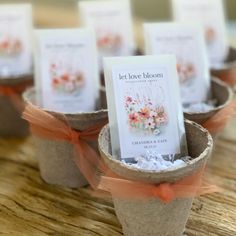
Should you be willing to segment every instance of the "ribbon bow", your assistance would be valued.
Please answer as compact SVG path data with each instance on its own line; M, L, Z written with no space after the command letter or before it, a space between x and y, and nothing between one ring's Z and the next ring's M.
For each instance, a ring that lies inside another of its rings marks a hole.
M97 140L100 131L107 122L107 120L95 125L87 130L81 131L76 131L70 128L70 126L64 122L58 119L49 113L29 103L28 103L23 114L23 118L29 122L33 134L50 140L67 141L74 144L75 150L75 155L74 160L81 172L94 190L102 192L109 192L115 197L135 199L152 198L158 198L164 202L169 202L178 197L194 197L197 193L202 194L218 191L218 189L213 186L208 186L204 189L201 185L201 182L203 170L201 170L191 176L187 177L180 181L174 184L163 183L158 185L124 179L111 171L104 163L97 152L90 146L89 142Z

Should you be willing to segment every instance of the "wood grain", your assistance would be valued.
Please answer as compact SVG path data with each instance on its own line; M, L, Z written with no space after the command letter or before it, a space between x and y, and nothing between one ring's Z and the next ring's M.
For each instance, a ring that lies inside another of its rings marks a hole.
M34 155L34 147L31 136L26 140L6 140L0 139L0 235L27 236L42 236L46 235L67 236L123 236L121 227L116 217L111 199L103 199L94 195L90 188L84 188L80 190L75 190L48 185L42 181ZM236 235L236 138L236 116L225 131L221 139L217 141L215 149L209 166L209 170L214 181L224 189L221 193L209 195L195 199L192 209L191 215L187 224L186 233L187 236L232 236ZM61 27L77 25L77 20L75 16L67 12L59 10L50 11L39 7L36 13L36 19L37 25L46 26L56 26ZM143 41L140 24L136 24L135 29L137 41L139 46L143 45ZM55 19L50 24L48 23L51 19Z
M17 236L26 235L66 235L71 236L75 235L88 236L118 236L122 235L122 229L116 217L111 199L103 199L94 195L90 188L86 188L79 190L75 190L47 185L41 180L37 165L37 160L34 159L34 148L32 138L22 140L0 140L0 234ZM219 141L218 139L210 164L209 170L213 179L224 189L223 192L198 198L194 202L192 209L191 215L187 224L186 235L191 236L231 236L236 235L236 194L235 190L236 184L236 164L235 160L236 146L236 141L232 139L227 139L227 130ZM236 124L236 120L235 118L228 129L232 132Z

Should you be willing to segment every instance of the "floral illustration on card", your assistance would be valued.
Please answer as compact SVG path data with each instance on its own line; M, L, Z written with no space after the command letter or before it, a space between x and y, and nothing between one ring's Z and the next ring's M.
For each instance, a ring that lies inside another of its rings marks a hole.
M183 84L188 82L188 83L193 79L196 77L196 70L194 64L190 62L185 62L182 60L178 60L177 66L177 70L179 77L180 83Z
M211 44L215 41L216 37L216 33L214 28L210 27L207 27L205 31L205 36L207 44Z
M51 63L50 68L50 74L52 86L53 90L58 93L67 94L71 95L74 94L80 93L82 89L83 89L85 85L85 81L84 74L79 70L72 70L67 68L63 68L65 67L59 63Z
M129 96L125 96L125 106L127 114L128 122L131 131L137 134L138 133L148 135L153 135L157 136L161 135L165 126L167 126L168 122L168 116L164 106L160 105L155 105L153 101L149 98L145 96L141 97L137 94L135 97Z
M17 56L22 52L23 48L23 47L22 43L20 39L16 37L11 37L7 35L6 35L0 38L0 56L7 57L13 57Z
M115 53L119 52L122 46L122 40L123 42L121 35L120 35L117 33L113 33L109 32L111 33L101 34L98 33L97 44L98 48L104 52L106 52L111 53L109 52Z

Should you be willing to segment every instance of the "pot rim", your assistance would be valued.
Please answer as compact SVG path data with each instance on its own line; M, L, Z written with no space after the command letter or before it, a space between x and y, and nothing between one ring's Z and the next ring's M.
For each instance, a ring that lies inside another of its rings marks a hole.
M107 151L107 153L103 148L102 141L104 136L104 132L108 130L109 128L109 124L105 126L104 127L101 131L98 138L99 150L101 154L103 160L107 163L107 161L121 168L136 174L152 175L169 174L167 173L172 174L176 172L180 172L190 166L193 166L204 161L205 161L206 157L211 153L213 146L213 139L209 132L204 128L200 125L195 122L185 119L185 124L191 125L200 130L198 131L204 133L208 141L206 145L206 147L201 153L199 156L191 160L183 166L177 167L167 168L169 169L159 171L147 170L141 170L137 168L129 166L116 159L112 158L112 154Z
M32 73L25 73L27 74L16 75L5 77L1 77L0 75L0 83L1 85L5 85L21 83L21 82L33 80L34 76L34 74Z
M213 67L210 69L214 72L222 72L230 70L232 70L236 69L236 57L235 60L228 62L224 62L220 65L221 66L217 68ZM236 48L232 46L229 46L229 51L231 50L236 51Z
M101 119L107 117L107 109L102 109L90 112L83 112L71 113L67 113L59 112L43 108L37 105L39 107L44 111L57 116L65 116L71 120L79 118L77 117L80 116L94 116L99 115L99 119ZM27 89L26 90L23 94L23 99L26 103L33 104L32 102L28 100L29 96L36 93L35 87L31 87ZM103 115L102 117L100 116Z
M227 84L223 81L218 78L213 76L211 82L211 83L216 84L220 86L226 90L228 94L228 99L222 104L218 106L214 107L214 108L204 112L184 112L184 114L193 116L194 115L205 115L214 112L216 112L224 108L229 105L232 100L233 100L234 94L233 89Z

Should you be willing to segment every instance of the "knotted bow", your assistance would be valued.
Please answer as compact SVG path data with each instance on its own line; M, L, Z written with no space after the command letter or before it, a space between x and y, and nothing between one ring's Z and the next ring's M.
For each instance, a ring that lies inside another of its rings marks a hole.
M204 194L214 192L218 190L215 186L211 186L203 187L202 180L203 169L192 175L176 183L172 184L165 183L156 185L143 182L133 181L125 179L112 172L104 163L98 153L90 146L89 142L97 140L100 131L107 121L107 120L95 125L92 127L83 131L75 131L67 124L61 120L58 119L49 113L29 103L28 103L23 114L23 118L29 122L33 134L46 139L62 141L67 141L75 145L75 155L74 160L81 172L94 190L110 192L115 197L135 199L152 198L158 198L164 202L169 202L179 197L193 197L197 194Z

